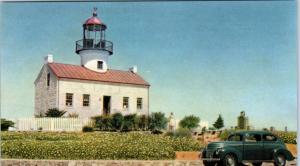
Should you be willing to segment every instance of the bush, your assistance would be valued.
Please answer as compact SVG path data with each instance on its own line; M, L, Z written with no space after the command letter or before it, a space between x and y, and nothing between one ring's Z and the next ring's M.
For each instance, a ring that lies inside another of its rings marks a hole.
M137 129L135 128L136 114L128 114L130 115L125 115L124 118L123 122L122 131L131 131Z
M175 158L175 151L198 151L202 146L195 140L188 138L173 138L160 135L155 135L130 132L132 133L101 133L97 132L89 133L63 133L31 132L14 133L8 132L2 132L1 135L2 140L1 145L1 158L30 159L42 159L75 160L120 160L124 159L131 160L129 159L144 160L167 160Z
M122 114L120 113L116 113L112 115L112 122L111 122L113 129L117 130L121 130L123 123L124 118Z
M52 109L47 109L49 110L45 113L46 117L61 117L67 112L62 110L61 111L56 108L50 108Z
M109 131L113 129L112 122L112 116L108 115L102 115L100 116L93 117L94 121L95 119L95 127L102 131Z
M93 132L93 130L94 132L93 127L88 126L84 126L82 129L83 132Z
M280 131L276 131L272 133L275 135L276 135L281 138L283 142L290 144L297 144L297 139L296 141L297 137L297 133L295 132L286 132Z
M145 115L139 115L141 116L137 116L136 119L136 128L140 129L141 130L147 130L148 129L148 125L149 121L148 123L149 120L147 116Z
M149 129L153 131L156 130L161 130L166 128L167 124L167 119L164 114L165 113L157 112L153 112L149 118Z
M1 117L1 131L7 131L9 127L13 127L15 123L9 120L3 119Z
M189 129L183 128L179 128L177 129L173 132L170 132L170 131L165 134L167 136L178 138L179 137L183 138L183 137L187 138L191 138L192 137L191 132Z
M69 113L68 116L70 118L78 118L80 116L76 113Z
M190 130L198 127L199 126L200 118L193 115L189 115L191 116L187 116L182 119L179 123L179 125L181 128L185 128Z
M221 134L220 135L221 140L227 140L227 139L230 134L236 132L233 130L223 130Z

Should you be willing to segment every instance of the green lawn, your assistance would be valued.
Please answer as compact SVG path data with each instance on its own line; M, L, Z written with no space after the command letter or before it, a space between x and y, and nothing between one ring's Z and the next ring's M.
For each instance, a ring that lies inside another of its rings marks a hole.
M33 132L1 132L1 152L2 158L13 158L36 159L71 159L75 160L84 159L88 160L101 159L108 159L112 160L117 159L128 159L151 160L175 159L175 151L199 151L202 145L201 145L196 141L189 138L173 138L161 135L153 135L146 133L139 133L135 132L125 133L107 133L101 132L83 133Z

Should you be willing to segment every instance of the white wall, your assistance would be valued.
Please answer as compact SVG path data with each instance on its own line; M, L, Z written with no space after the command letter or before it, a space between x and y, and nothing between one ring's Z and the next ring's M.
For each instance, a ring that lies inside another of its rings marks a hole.
M136 113L139 114L148 114L148 98L149 88L144 86L131 85L108 83L102 83L91 81L83 81L67 79L61 79L58 86L59 102L59 109L62 110L68 111L69 113L74 112L78 113L80 118L86 118L88 117L102 114L103 100L103 96L111 96L111 114L116 112L120 112L124 114ZM73 106L70 107L65 105L66 93L73 93ZM82 106L83 94L90 94L90 106L86 107ZM123 110L123 97L129 97L129 110ZM136 106L137 104L137 97L143 98L143 106L142 110L137 110Z
M106 72L108 68L107 62L108 60L109 53L105 51L99 50L82 50L84 51L80 51L81 61L81 65L82 65L87 68L94 71L99 72ZM99 61L103 61L103 69L98 69L97 66L97 62Z

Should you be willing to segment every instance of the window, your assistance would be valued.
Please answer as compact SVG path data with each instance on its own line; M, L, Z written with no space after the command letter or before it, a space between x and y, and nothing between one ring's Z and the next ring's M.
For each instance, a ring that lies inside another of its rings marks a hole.
M103 69L103 61L98 61L97 64L97 68L99 69Z
M266 134L267 135L263 135L263 141L276 141L276 137L274 135Z
M231 135L228 137L228 141L242 141L242 136L240 135Z
M127 109L128 107L129 109L129 97L123 97L123 108Z
M47 85L49 88L50 84L50 73L48 73L47 76Z
M261 136L258 134L246 134L245 137L245 142L256 142L261 141Z
M71 93L66 93L66 106L72 106L73 104L73 94Z
M88 94L83 94L83 106L89 106L90 102L90 95Z
M137 98L137 109L142 109L142 98Z

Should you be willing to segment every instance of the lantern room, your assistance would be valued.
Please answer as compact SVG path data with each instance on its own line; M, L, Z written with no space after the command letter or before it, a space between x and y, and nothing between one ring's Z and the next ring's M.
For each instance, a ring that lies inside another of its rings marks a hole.
M107 51L109 55L113 55L113 43L105 39L105 31L107 27L97 16L97 8L94 8L93 16L86 20L83 25L83 36L82 40L80 40L76 41L76 53L79 53L84 50L98 50Z

